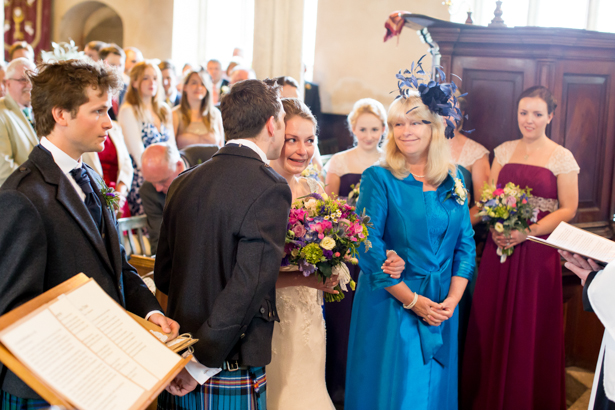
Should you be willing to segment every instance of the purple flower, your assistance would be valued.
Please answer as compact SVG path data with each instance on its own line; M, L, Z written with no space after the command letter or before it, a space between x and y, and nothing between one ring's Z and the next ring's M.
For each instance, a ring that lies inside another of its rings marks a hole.
M307 262L303 260L301 260L298 265L300 271L302 271L304 276L306 277L312 274L316 271L316 266Z
M281 264L281 266L289 266L290 264L290 262L288 256L286 256L282 259Z
M328 260L329 260L333 258L333 252L330 250L325 250L327 249L323 250L323 256Z
M320 194L316 193L311 193L313 194L307 195L307 197L311 197L319 200L323 200L323 198Z

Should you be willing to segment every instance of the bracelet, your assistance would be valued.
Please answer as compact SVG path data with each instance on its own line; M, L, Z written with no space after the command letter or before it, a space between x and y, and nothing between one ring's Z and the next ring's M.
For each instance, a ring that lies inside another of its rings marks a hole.
M403 307L406 309L412 309L416 304L418 300L418 296L419 296L417 292L416 291L413 299L411 303L407 305L404 304Z

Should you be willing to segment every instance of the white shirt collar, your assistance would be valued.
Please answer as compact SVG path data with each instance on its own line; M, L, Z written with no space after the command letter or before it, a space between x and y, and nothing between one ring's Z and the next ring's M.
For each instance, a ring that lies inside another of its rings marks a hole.
M52 155L54 161L62 171L65 174L69 174L70 171L74 169L82 166L81 158L77 161L71 157L55 145L45 137L43 137L40 142L40 145L47 149Z
M232 139L227 142L227 144L231 143L235 144L244 145L256 152L265 164L269 164L269 160L266 155L264 151L254 142L250 140L246 139Z

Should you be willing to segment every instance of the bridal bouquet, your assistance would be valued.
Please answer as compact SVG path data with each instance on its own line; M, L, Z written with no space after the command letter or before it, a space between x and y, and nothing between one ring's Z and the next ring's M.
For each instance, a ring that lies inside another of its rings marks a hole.
M282 266L296 265L305 277L314 274L323 282L336 274L340 281L336 288L338 295L325 293L325 302L339 301L344 298L344 292L348 291L347 284L354 291L355 285L345 261L356 265L358 261L357 257L360 244L365 243L367 251L371 246L368 236L369 217L356 214L355 207L348 205L344 200L314 193L295 201L291 207L285 245L285 255L282 261Z
M494 228L496 232L510 235L511 231L516 230L524 232L528 229L531 223L536 222L539 210L531 205L529 199L533 196L530 194L531 188L523 189L509 181L504 188L491 186L486 183L481 196L481 200L475 203L480 210L478 214L487 225ZM507 257L513 254L514 248L506 249L498 247L497 251L497 255L501 257L499 262L504 263Z

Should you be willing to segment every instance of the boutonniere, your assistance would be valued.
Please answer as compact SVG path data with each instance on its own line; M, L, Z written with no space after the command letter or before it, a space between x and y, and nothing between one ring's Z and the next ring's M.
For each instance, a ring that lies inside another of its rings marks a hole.
M113 189L108 187L104 181L101 181L99 185L99 189L106 204L110 211L117 212L119 209L119 193Z
M220 92L222 95L226 95L230 91L230 87L226 85L221 87Z
M452 190L445 196L445 201L452 197L454 198L459 205L464 205L466 202L468 196L468 192L465 188L460 178L453 177L454 183Z

